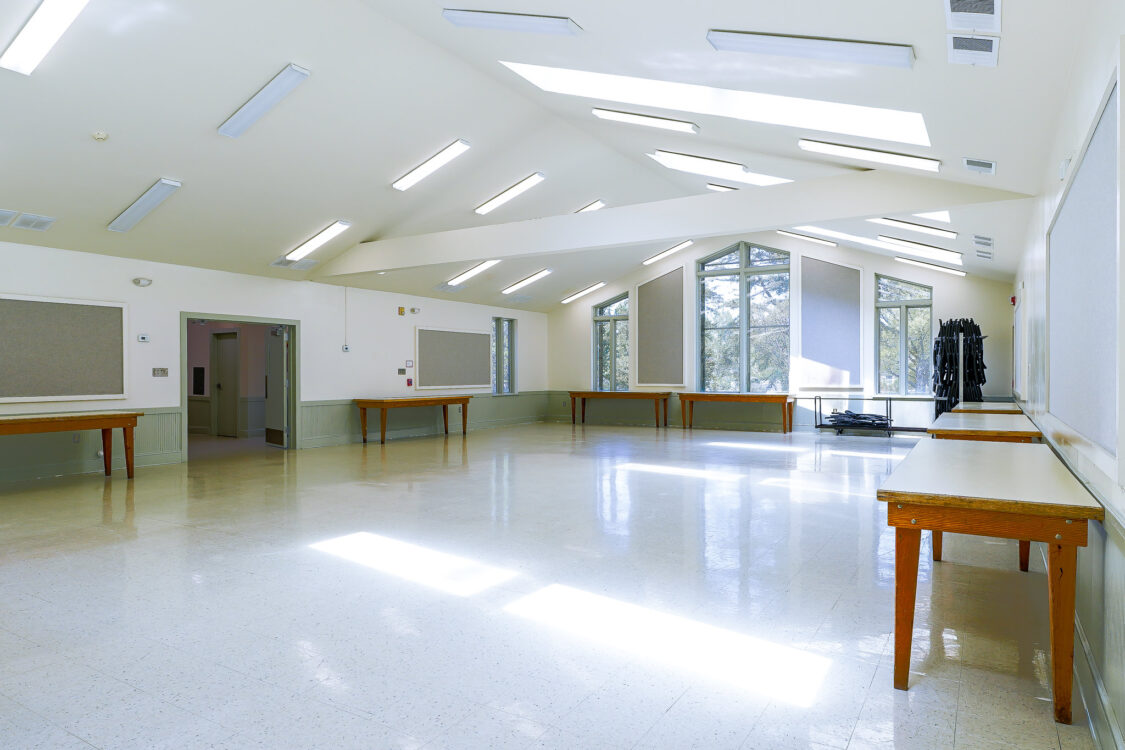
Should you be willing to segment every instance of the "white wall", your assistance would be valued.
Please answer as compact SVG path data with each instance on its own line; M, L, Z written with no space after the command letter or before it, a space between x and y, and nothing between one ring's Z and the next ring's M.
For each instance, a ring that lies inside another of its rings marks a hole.
M0 414L102 409L178 407L184 370L180 358L180 312L295 320L300 322L301 379L299 401L318 401L414 393L395 370L415 358L414 328L424 326L489 331L493 315L518 319L518 380L521 390L543 390L546 386L547 323L545 314L357 289L347 289L348 306L345 331L344 288L320 283L283 280L0 242L0 292L63 298L122 301L128 304L128 399L117 400L28 404L0 404ZM139 275L153 279L151 287L139 288L130 281ZM152 378L153 367L168 367L169 378ZM396 315L398 306L421 308L419 314ZM140 333L149 334L149 344L136 341ZM340 351L346 336L351 352Z
M861 381L866 393L873 393L875 384L875 273L931 286L933 290L933 316L935 331L939 319L973 317L986 335L985 350L988 380L983 393L994 397L1011 395L1012 321L1012 284L971 276L962 278L897 263L890 257L842 247L831 248L781 236L773 232L704 240L658 264L639 268L636 273L607 285L596 293L552 312L549 321L551 346L549 355L550 389L586 389L592 386L592 307L626 291L635 292L635 286L681 265L685 270L685 391L698 389L696 261L742 239L791 252L791 327L794 364L790 387L792 393L803 385L800 374L800 255L861 269L863 344ZM631 341L635 341L634 319L630 319Z

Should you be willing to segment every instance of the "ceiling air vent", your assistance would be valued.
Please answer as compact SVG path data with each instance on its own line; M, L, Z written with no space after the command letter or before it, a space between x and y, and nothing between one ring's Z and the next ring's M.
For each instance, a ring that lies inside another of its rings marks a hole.
M994 249L993 249L994 241L992 237L976 234L972 235L972 243L975 249L976 257L979 259L989 261L993 260Z
M19 211L13 211L0 209L0 226L6 226L18 215Z
M984 174L994 175L996 172L996 164L994 161L964 157L963 164L967 170Z
M1001 30L1000 20L1001 14L1001 0L945 0L945 6L948 28L983 33L999 34Z
M23 213L19 215L17 219L10 225L15 228L37 231L47 231L52 225L57 220L53 217Z
M950 63L992 67L996 67L998 60L999 37L975 36L956 34L948 34L948 58Z

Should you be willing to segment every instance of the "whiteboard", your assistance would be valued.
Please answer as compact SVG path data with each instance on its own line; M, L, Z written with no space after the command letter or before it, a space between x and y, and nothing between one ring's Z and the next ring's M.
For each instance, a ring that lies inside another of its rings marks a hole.
M1048 331L1049 373L1048 412L1111 454L1116 454L1117 418L1117 206L1117 110L1118 90L1114 87L1048 235Z

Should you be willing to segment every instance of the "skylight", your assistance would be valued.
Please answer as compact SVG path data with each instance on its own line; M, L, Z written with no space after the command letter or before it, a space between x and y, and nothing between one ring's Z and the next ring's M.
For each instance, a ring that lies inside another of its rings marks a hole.
M501 61L508 68L544 91L661 109L732 118L741 120L929 147L930 141L923 116L919 113L771 94L752 92L628 76Z

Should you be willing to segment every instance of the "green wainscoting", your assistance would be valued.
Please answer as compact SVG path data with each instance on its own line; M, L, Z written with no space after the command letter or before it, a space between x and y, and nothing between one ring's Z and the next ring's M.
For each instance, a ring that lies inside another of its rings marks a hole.
M88 473L102 473L104 464L98 453L101 449L101 436L98 430L81 431L10 436L0 436L0 482L16 481ZM136 466L140 467L181 462L182 413L178 407L152 409L142 409L146 413L139 420L135 435L134 449ZM113 430L112 468L124 477L125 459L122 430Z
M209 396L194 396L188 396L188 434L200 434L207 435L212 434L211 403Z
M769 404L743 404L696 402L694 416L694 428L704 429L779 432L783 429L780 406ZM587 404L586 425L656 426L651 400L588 399ZM555 422L571 422L570 400L567 391L550 391L548 399L548 412L545 420ZM669 401L668 422L669 428L681 428L682 422L679 399L674 393ZM576 419L581 420L581 403L576 405Z

